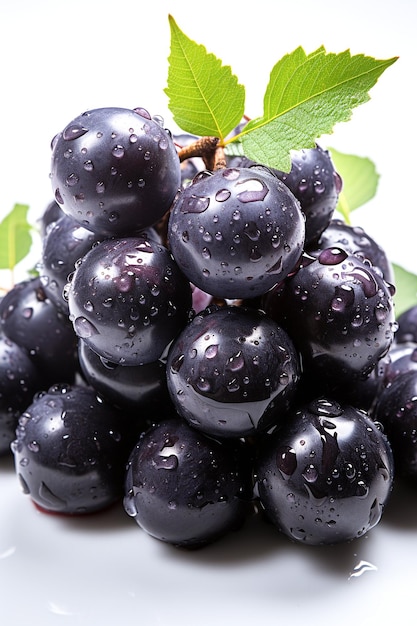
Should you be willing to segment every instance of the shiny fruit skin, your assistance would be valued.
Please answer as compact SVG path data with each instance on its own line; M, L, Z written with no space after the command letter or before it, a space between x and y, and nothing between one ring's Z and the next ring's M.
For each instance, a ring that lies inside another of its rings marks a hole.
M132 235L156 223L168 210L180 186L181 176L179 159L171 135L143 109L128 109L113 107L90 110L73 119L52 141L51 173L50 177L55 199L65 213L71 216L83 226L100 235L111 236Z
M259 444L255 472L260 503L269 519L282 532L296 542L311 545L333 544L352 540L361 537L379 522L392 488L394 476L394 464L391 446L386 436L367 414L355 408L324 398L319 398L289 415L284 425L269 434Z

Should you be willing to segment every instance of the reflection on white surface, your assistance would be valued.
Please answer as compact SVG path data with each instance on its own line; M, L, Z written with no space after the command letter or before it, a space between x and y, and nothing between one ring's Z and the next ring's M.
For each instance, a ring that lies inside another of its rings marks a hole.
M352 572L349 577L349 579L354 578L361 576L366 572L373 571L377 571L378 569L376 566L371 563L367 561L361 560L354 568Z

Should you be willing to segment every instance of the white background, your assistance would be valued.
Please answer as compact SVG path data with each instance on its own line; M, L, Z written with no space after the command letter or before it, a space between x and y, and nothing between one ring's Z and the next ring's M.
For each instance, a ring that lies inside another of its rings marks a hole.
M417 273L415 230L416 192L416 153L415 100L417 2L413 0L285 0L257 2L137 0L0 0L0 44L1 74L0 117L0 216L7 214L15 202L30 204L33 219L40 215L53 196L49 181L50 140L83 110L104 106L146 107L152 114L163 114L167 126L171 125L165 92L169 46L168 13L172 13L182 30L230 65L247 91L247 115L259 116L270 70L277 60L301 44L308 53L323 44L330 53L347 49L382 59L399 56L399 60L385 72L371 92L371 101L355 110L351 122L339 125L327 143L340 151L372 158L381 176L377 197L352 217L386 248L390 259ZM259 522L250 523L245 530L200 553L180 553L144 535L124 513L112 511L92 519L64 520L38 513L19 491L11 462L0 459L0 618L3 625L86 626L113 626L117 624L188 626L286 624L313 626L400 623L402 615L415 613L415 568L417 561L417 499L414 489L398 490L380 525L358 542L334 548L312 549L293 545Z

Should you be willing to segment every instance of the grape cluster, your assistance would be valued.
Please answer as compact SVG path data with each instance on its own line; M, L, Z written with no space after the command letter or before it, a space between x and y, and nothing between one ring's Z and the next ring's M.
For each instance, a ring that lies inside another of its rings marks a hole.
M199 160L181 162L177 142L193 142L194 137L173 137L159 117L153 117L144 109L103 108L84 113L70 122L52 141L51 179L54 200L43 215L43 242L38 276L14 287L0 302L1 348L0 431L2 454L11 448L22 488L42 510L65 514L89 513L121 500L127 514L151 535L176 546L200 547L241 526L249 514L261 513L292 540L314 545L346 541L362 536L378 523L392 490L396 465L400 474L416 477L417 382L416 357L410 346L407 363L392 355L397 347L392 268L383 250L367 233L336 218L335 210L342 183L327 151L318 146L292 153L292 172L284 173L244 159L228 158L226 166L214 171L199 169ZM412 400L402 409L404 395Z

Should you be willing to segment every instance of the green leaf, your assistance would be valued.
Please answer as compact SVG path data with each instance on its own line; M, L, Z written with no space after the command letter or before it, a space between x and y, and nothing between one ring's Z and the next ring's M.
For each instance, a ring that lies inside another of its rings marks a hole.
M4 269L13 270L17 263L24 259L29 252L32 244L31 227L27 219L29 206L16 203L11 211L0 223L0 269Z
M221 141L239 124L244 114L245 98L245 87L238 83L229 66L223 66L221 60L206 51L205 47L188 38L180 29L173 18L169 16L171 35L171 49L169 59L169 65L167 87L164 91L169 96L169 108L177 125L184 131L194 135L219 137Z
M363 205L374 197L378 188L379 178L375 165L371 159L354 155L342 153L333 148L329 148L330 154L336 170L342 178L343 184L336 209L342 214L346 222L350 224L350 213Z
M396 292L394 296L395 308L397 317L404 311L413 306L417 305L417 276L411 272L396 264L393 264L394 273L394 277Z
M252 120L244 129L239 137L242 141L245 154L252 159L283 171L289 171L291 167L290 150L295 150L313 147L318 137L324 134L332 134L335 123L347 121L351 118L352 109L370 99L368 92L385 70L396 61L397 57L386 60L378 60L361 54L352 56L349 50L339 53L327 53L322 46L308 55L299 47L291 53L283 57L273 68L264 98L264 116Z

